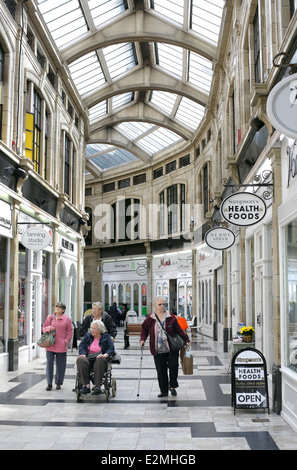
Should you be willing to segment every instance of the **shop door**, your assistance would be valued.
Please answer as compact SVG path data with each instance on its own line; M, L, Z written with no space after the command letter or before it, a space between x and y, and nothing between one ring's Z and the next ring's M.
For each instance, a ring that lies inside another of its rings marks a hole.
M32 282L32 297L31 310L32 314L31 321L31 327L32 335L31 339L32 345L36 344L39 338L41 333L41 329L42 325L41 326L42 317L41 319L42 305L42 299L41 295L42 283L42 279L41 275L33 275ZM36 357L38 349L36 346L31 348L31 355L30 360Z

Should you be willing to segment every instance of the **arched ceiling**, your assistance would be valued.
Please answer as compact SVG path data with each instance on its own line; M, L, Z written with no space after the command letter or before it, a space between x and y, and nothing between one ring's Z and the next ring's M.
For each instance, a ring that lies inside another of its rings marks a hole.
M155 155L175 145L191 141L205 114L213 77L213 63L216 58L216 50L225 0L38 0L39 9L70 73L72 79L89 113L89 123L86 168L93 176L101 176L103 171L119 165L139 160L149 163Z

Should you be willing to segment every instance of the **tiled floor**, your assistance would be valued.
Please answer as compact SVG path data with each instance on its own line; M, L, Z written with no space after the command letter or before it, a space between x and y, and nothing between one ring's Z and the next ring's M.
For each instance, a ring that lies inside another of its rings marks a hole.
M86 450L158 450L162 451L177 450L189 451L202 450L297 450L297 435L280 416L273 413L237 410L235 415L231 403L231 391L228 354L222 352L219 344L204 336L204 340L199 336L193 340L192 349L194 356L194 375L184 376L180 368L177 397L157 398L159 391L153 360L146 344L143 356L139 396L138 392L140 357L138 338L130 338L130 350L123 350L123 329L119 329L116 345L121 354L121 364L113 366L112 376L116 379L117 390L115 396L106 401L105 395L87 396L78 404L74 393L76 349L68 354L66 377L62 390L46 391L45 358L38 359L14 372L9 372L0 376L0 449L33 450L41 449Z

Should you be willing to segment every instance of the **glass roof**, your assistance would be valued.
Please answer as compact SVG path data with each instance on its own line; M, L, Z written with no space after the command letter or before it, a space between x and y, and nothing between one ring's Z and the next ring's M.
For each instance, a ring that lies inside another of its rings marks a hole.
M87 144L86 168L95 176L112 167L138 160L142 158L147 161L174 145L192 138L204 115L213 76L213 61L220 31L221 19L225 0L137 0L137 15L142 8L148 31L141 32L141 21L136 22L136 2L125 0L37 0L40 11L54 40L61 53L63 61L67 62L72 79L89 112L91 144ZM184 42L172 39L181 28L188 37ZM106 141L106 128L113 128L114 142ZM96 34L101 34L96 42Z

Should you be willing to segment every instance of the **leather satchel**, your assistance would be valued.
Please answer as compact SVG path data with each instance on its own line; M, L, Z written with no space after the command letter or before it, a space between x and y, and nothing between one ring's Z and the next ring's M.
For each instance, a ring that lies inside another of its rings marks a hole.
M164 331L165 331L170 348L171 351L177 351L185 347L186 343L186 341L179 335L177 333L173 336L169 335L163 326L157 315L156 316L160 324Z

